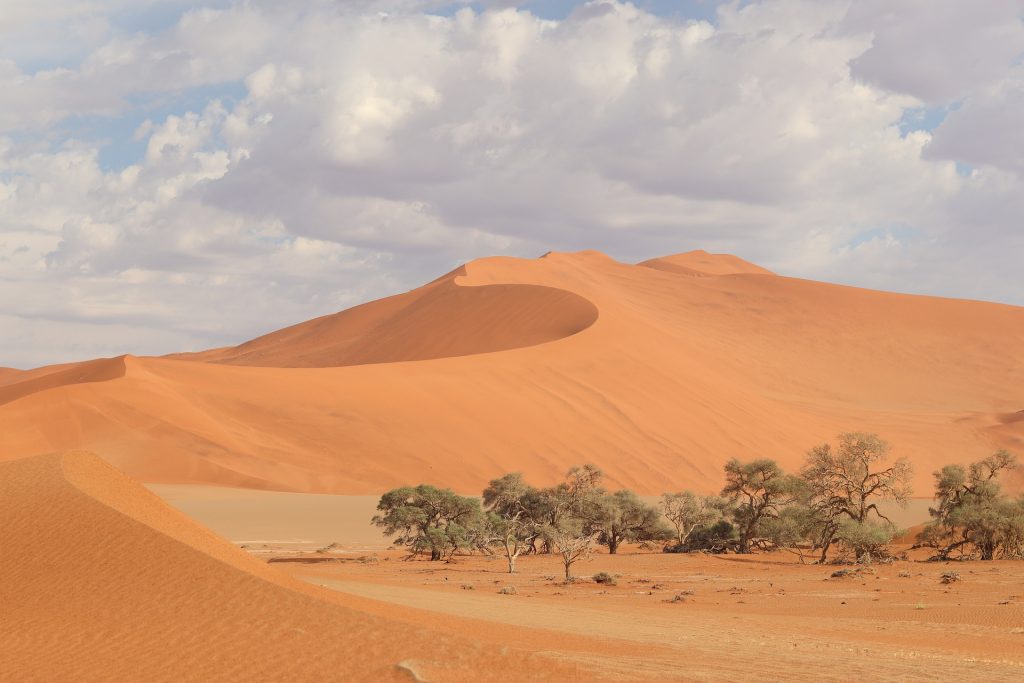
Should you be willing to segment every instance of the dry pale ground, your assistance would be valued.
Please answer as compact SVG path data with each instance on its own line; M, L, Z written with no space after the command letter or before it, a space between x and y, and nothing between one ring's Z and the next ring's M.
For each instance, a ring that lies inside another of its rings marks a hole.
M196 485L150 484L148 488L168 503L235 545L243 545L251 552L311 551L333 544L341 551L384 550L392 544L370 520L377 513L376 506L380 496L351 496L324 494L306 494ZM927 499L913 499L905 506L884 502L879 503L881 511L901 528L911 528L929 520L928 508L933 502ZM658 504L659 497L644 496L648 504Z
M732 257L695 252L630 266L593 251L531 259L482 258L411 292L281 330L239 346L170 358L123 357L0 374L0 458L76 448L92 449L139 481L371 495L413 481L426 481L474 494L499 473L520 469L539 486L555 482L570 465L590 460L606 471L610 484L654 495L668 489L716 490L725 459L769 456L794 469L808 448L849 430L878 431L914 462L917 495L930 493L932 472L946 462L978 460L1000 447L1024 452L1024 308L872 291L782 277Z

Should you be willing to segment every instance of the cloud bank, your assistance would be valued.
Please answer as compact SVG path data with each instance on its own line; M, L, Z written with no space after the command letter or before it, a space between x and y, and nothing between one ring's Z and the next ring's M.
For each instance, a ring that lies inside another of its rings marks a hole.
M718 3L709 22L707 9L661 13L655 4L594 1L579 4L552 18L523 3L330 2L160 2L0 2L0 365L26 366L122 352L159 353L220 345L409 288L476 256L597 248L626 261L697 248L733 252L782 273L864 286L1023 304L1024 202L1024 2L997 0L978 3L790 0Z

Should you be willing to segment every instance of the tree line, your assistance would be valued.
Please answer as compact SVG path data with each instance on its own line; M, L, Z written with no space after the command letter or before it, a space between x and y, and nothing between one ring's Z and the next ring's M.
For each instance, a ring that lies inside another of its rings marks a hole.
M511 574L523 554L552 553L560 557L568 581L572 565L599 544L614 555L624 542L661 547L666 552L724 552L749 553L755 550L785 550L823 562L837 545L845 558L856 561L886 558L891 540L902 532L878 507L883 500L905 505L911 495L912 468L905 458L890 461L890 445L873 433L841 433L836 448L827 443L810 449L799 473L787 474L773 459L729 460L724 467L725 483L719 495L701 496L689 491L665 493L657 506L647 503L631 490L606 491L601 470L591 464L571 467L564 480L553 486L539 488L527 483L521 473L509 473L491 481L479 498L458 495L451 490L425 484L394 489L382 495L372 522L413 554L429 554L431 560L449 560L459 552L503 553ZM1024 497L1012 500L1001 492L998 475L1016 467L1014 456L1002 451L970 466L950 465L935 473L937 507L930 510L933 519L919 537L919 545L935 548L937 557L1024 557Z

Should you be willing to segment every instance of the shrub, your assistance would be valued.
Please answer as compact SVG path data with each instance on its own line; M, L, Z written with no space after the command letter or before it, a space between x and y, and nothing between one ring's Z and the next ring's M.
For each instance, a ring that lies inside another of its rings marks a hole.
M504 595L517 595L517 590L515 586L505 586L499 589L498 593Z
M592 578L595 582L599 584L611 585L612 586L617 585L617 581L615 577L607 572L601 572L594 574Z
M940 582L943 584L948 584L960 581L961 579L959 572L953 571L947 571L942 573L940 577Z
M684 553L696 551L705 551L715 553L721 553L734 547L738 536L734 525L725 520L721 520L709 527L703 527L692 531L684 545L675 544L666 547L663 552L676 553Z
M872 520L860 522L852 520L844 520L839 526L836 536L845 549L851 552L856 562L861 563L869 563L873 560L883 559L889 557L888 544L902 532L889 522L879 522Z

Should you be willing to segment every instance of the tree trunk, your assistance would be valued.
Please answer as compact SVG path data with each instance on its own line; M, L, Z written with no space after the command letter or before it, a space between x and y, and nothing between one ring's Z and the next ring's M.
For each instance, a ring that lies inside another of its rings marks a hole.
M515 555L507 555L508 563L508 568L510 574L514 573L515 569L515 565L516 557Z
M738 553L743 554L750 554L750 534L748 531L744 530L741 534L739 541L738 548Z
M823 564L826 562L827 554L831 544L831 537L823 542L819 562L819 564Z
M566 583L570 582L571 578L570 569L572 562L570 561L568 562L564 562L565 575L565 579Z
M441 551L436 548L431 548L431 561L439 561L441 558Z
M608 544L609 554L616 554L620 541L613 536L608 538Z

